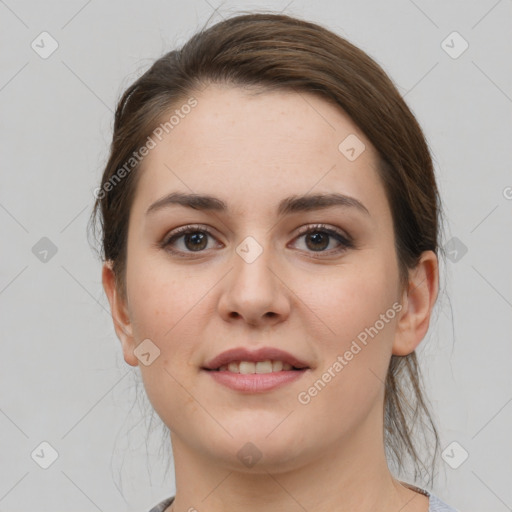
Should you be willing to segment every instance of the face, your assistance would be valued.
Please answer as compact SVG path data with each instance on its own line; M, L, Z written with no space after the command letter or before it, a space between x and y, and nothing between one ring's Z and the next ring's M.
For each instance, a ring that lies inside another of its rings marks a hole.
M389 362L400 337L401 295L391 213L376 167L377 154L371 143L344 112L324 100L308 93L274 92L252 95L241 89L211 85L196 96L197 104L145 158L130 216L127 247L125 322L119 334L127 363L139 366L151 405L170 429L173 441L228 468L243 467L238 451L251 441L262 458L257 467L291 467L339 449L358 446L370 435L380 438L385 379ZM283 350L306 364L307 370L285 372L290 378L271 388L234 389L203 368L213 358L226 350L243 347L251 353L263 347ZM173 193L207 195L217 199L213 205L204 202L194 208L162 199ZM145 349L147 365L134 356L134 350L146 339ZM319 204L309 196L335 194L338 200ZM177 230L189 227L188 235Z

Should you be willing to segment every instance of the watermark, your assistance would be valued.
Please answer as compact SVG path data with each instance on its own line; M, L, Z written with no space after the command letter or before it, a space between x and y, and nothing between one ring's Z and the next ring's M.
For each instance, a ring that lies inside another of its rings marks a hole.
M56 39L50 34L46 31L42 31L31 43L31 48L43 59L47 59L58 49L59 45Z
M251 468L262 458L262 454L260 450L251 442L247 442L237 453L238 459L247 467Z
M465 38L457 31L452 31L441 43L441 47L452 59L456 59L460 57L468 48L469 44Z
M43 469L47 469L58 459L59 455L56 449L47 441L42 441L31 453L31 457L34 461L37 464Z
M362 140L354 134L350 134L339 144L338 149L349 161L353 162L365 151L366 147Z
M508 200L512 200L512 186L508 186L503 189L503 194L504 198Z
M353 340L349 349L345 351L343 355L338 355L336 359L327 369L316 382L305 391L301 391L297 396L299 403L306 405L325 388L327 384L341 372L357 354L364 348L359 345L367 346L369 336L372 339L392 320L394 319L397 313L401 311L403 307L399 302L395 302L385 313L381 314L372 326L366 328L357 335L357 339Z
M444 249L446 252L447 258L454 263L456 263L462 259L468 251L468 247L459 239L457 237L453 237L444 245Z
M443 459L452 469L456 469L462 465L466 461L469 456L469 454L465 448L461 444L456 441L453 441L444 449L441 455Z
M196 97L192 97L178 109L175 109L173 113L166 122L162 123L153 130L152 134L147 137L146 141L138 150L134 151L122 167L118 168L116 172L101 186L94 190L94 195L96 199L103 199L107 193L114 189L116 185L124 179L149 153L153 149L157 146L157 142L163 141L164 134L168 134L191 112L192 108L196 107L198 103Z
M249 264L253 262L263 253L263 249L259 243L252 236L248 236L237 246L236 250L237 254Z
M46 263L55 256L58 250L57 246L51 241L48 237L44 236L32 247L32 252L42 263Z
M134 350L133 353L137 358L144 366L148 366L152 364L160 355L160 350L158 347L151 339L147 338L142 341Z

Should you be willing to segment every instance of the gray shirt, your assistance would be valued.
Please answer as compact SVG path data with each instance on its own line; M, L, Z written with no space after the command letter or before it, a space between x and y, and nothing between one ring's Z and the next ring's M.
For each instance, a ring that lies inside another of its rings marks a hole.
M437 497L431 493L425 490L415 486L411 484L404 484L408 487L429 497L429 512L458 512L457 510L448 505L442 501ZM171 505L174 499L174 496L164 500L158 504L153 507L149 512L162 512Z

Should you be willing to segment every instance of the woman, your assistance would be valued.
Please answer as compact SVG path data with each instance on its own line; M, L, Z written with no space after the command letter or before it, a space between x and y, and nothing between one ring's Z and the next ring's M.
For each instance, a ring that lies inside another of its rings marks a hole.
M429 481L433 481L439 439L421 389L415 350L426 334L438 290L438 259L440 206L431 157L420 126L384 71L366 54L324 27L284 15L248 14L233 17L197 33L180 49L163 56L125 92L117 107L112 146L91 220L101 217L104 264L102 278L126 363L139 367L150 402L170 432L176 476L176 494L150 511L329 511L374 512L394 510L404 512L454 511L433 494L394 475L412 461L415 482L427 467L410 433L427 422L432 436Z

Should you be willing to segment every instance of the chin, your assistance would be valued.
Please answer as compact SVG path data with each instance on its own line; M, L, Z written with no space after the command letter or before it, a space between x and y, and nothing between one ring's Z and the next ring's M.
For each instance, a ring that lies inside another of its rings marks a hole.
M241 428L236 432L231 429L226 429L234 436L227 438L223 435L223 440L208 439L209 445L205 447L205 451L209 451L212 457L217 459L216 463L224 466L226 470L250 473L281 473L295 468L299 465L302 458L306 458L309 451L303 444L304 440L300 431L295 434L281 427L275 428L280 422L274 422L271 429L260 429L257 424L252 428ZM216 447L212 454L212 446Z

